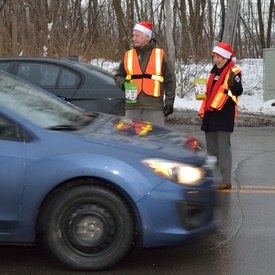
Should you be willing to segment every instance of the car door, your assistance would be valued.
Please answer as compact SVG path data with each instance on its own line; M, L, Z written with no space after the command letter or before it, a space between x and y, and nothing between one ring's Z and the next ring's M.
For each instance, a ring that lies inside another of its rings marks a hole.
M124 115L125 111L125 99L124 92L119 89L116 84L112 75L107 72L96 67L90 64L78 63L79 64L74 64L83 74L85 76L85 80L81 86L77 91L72 100L75 105L80 106L84 109L90 111L96 111L103 112L120 115Z
M17 222L19 215L24 190L25 178L25 143L18 135L18 126L4 117L0 113L0 176L1 174L0 183L0 234L15 231L17 227Z

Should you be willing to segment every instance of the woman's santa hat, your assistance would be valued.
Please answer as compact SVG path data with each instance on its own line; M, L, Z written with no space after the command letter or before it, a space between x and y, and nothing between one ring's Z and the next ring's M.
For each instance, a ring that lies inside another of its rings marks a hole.
M232 49L230 45L230 44L225 43L221 42L218 42L218 43L214 48L212 52L213 53L217 54L222 57L228 59L233 59L233 58L235 59L233 50Z
M149 36L151 39L152 33L152 23L148 22L146 22L142 21L138 23L134 26L134 30L138 30Z

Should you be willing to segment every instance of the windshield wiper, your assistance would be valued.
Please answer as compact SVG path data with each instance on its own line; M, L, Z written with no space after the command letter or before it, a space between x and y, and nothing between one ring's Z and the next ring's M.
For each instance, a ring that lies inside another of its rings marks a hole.
M57 131L74 131L78 130L78 127L70 125L55 125L57 126L52 126L47 128L47 129Z

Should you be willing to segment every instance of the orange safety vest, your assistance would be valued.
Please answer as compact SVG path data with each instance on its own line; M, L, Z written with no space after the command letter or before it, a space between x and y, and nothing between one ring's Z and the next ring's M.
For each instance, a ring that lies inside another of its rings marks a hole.
M234 96L231 91L227 83L229 77L230 71L233 71L235 75L236 75L242 71L238 68L234 66L231 70L228 71L226 75L223 83L219 88L217 93L213 101L210 105L213 108L217 110L221 110L225 104L228 98L231 97L231 98L235 103L235 119L237 118L238 114L238 97ZM203 100L202 104L198 113L201 118L203 118L205 113L205 108L206 100L207 99ZM228 91L227 94L223 92Z
M142 91L150 96L159 97L160 95L160 86L164 79L162 75L162 65L164 53L164 50L159 48L153 48L146 68L145 72L142 72L139 61L137 53L135 49L130 50L125 53L124 60L124 64L125 70L127 74L126 79L133 82L138 83L138 95Z

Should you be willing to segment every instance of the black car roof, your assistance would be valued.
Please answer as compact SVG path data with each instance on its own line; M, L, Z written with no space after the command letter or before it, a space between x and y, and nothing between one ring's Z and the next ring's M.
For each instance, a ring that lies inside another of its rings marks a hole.
M112 76L113 75L109 72L103 69L89 63L80 59L79 57L75 55L70 55L72 56L64 57L44 57L24 56L16 56L4 57L0 57L0 61L6 61L4 60L11 61L35 61L52 62L57 64L64 65L70 65L68 64L75 65L83 65L84 69L88 66L94 70L101 72L110 76Z

